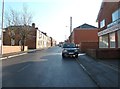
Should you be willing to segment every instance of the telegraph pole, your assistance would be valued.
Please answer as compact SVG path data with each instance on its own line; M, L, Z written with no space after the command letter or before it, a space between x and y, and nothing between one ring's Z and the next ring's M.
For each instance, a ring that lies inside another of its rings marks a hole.
M0 41L1 39L1 44L0 45L1 47L0 50L1 48L0 52L0 56L2 56L3 50L3 46L2 48L3 44L3 24L4 20L3 22L4 18L4 0L2 0L2 20L1 29L1 33L0 31L1 35L0 33L1 36Z
M71 42L72 39L71 39L72 27L72 17L70 17L70 44Z

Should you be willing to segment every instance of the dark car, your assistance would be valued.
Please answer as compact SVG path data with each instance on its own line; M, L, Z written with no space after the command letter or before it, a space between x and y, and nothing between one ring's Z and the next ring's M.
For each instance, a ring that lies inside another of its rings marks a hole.
M78 52L79 54L78 49L75 45L74 43L65 43L63 44L62 57L64 58L70 56L78 58L76 57L78 57Z

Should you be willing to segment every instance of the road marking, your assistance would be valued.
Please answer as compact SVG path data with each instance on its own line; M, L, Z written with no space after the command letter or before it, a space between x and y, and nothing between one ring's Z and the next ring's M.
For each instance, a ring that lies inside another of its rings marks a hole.
M10 58L18 56L28 54L26 53L21 53L23 54L11 55L13 56L8 56L8 58Z
M19 56L27 54L28 53L23 53L19 54L6 57L4 57L0 58L0 60L6 59Z
M85 67L82 65L78 59L76 59L76 60L81 67L86 71L87 71Z
M101 89L100 85L94 78L90 72L88 71L87 70L80 62L79 59L76 58L77 63L82 67L82 68L88 75L98 87L98 89Z
M7 59L9 57L2 57L4 58L0 58L0 60Z
M18 72L20 72L24 70L31 65L29 64L25 66L17 71Z

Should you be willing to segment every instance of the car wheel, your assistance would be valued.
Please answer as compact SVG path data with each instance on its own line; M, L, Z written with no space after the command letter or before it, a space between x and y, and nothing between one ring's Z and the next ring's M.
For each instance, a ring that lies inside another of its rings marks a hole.
M62 58L65 58L65 56L66 55L62 54Z

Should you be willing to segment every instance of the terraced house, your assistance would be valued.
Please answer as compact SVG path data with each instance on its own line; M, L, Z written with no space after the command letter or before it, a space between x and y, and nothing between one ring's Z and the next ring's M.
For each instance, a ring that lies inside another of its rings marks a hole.
M34 49L45 48L49 47L54 46L56 41L51 37L47 36L47 33L40 31L36 26L35 28L35 23L32 23L32 26L28 26L29 29L27 33L28 33L25 42L26 40L25 45L28 46L29 49ZM24 34L26 32L22 33L18 32L22 29L20 28L24 26L12 26L10 27L11 29L10 31L9 27L5 29L4 33L3 34L3 45L20 46L21 44L21 39L20 34Z

